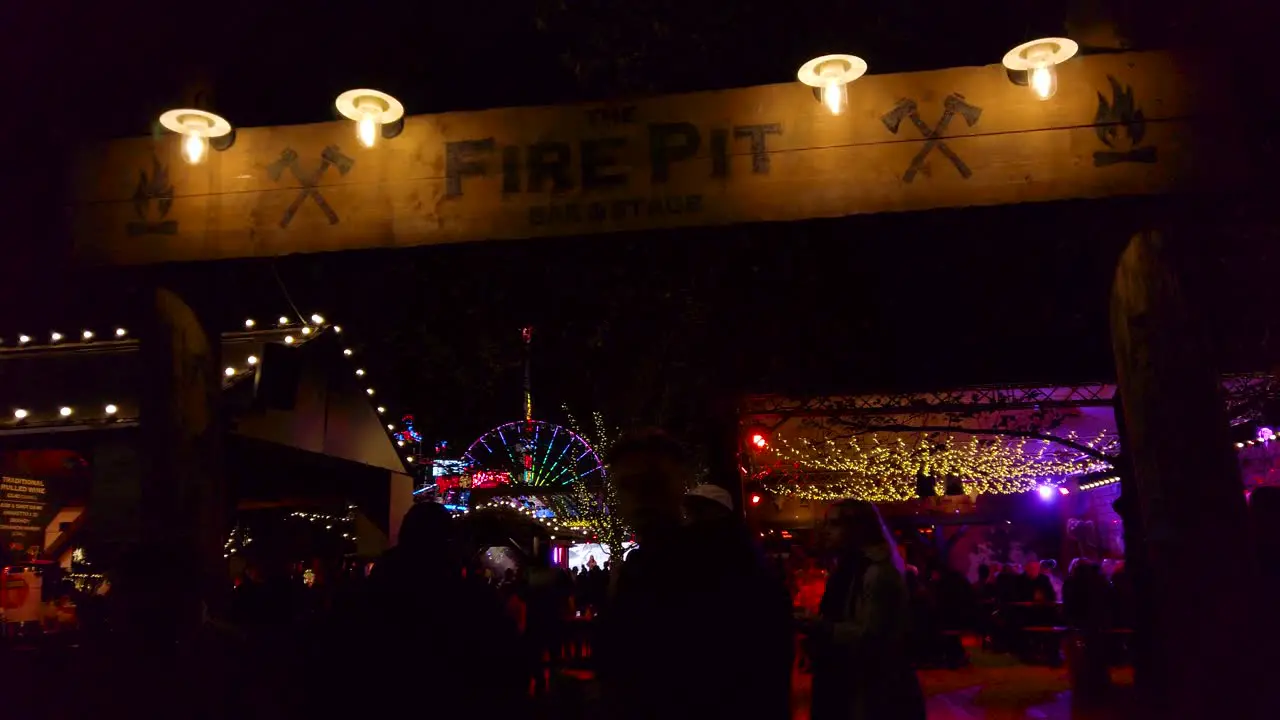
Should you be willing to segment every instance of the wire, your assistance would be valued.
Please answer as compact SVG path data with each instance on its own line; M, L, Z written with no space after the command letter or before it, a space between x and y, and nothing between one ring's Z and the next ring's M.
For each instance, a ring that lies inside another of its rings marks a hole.
M305 323L305 319L298 309L291 296L278 271L275 259L270 262L272 273L281 291L290 307L295 314L295 318L301 323Z

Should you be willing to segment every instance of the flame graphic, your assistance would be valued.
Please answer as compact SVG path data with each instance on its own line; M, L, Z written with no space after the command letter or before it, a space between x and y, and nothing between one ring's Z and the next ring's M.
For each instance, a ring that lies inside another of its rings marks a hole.
M1122 126L1129 141L1130 146L1135 147L1140 144L1145 132L1145 117L1140 109L1135 108L1134 93L1131 86L1122 86L1114 77L1108 76L1113 98L1109 102L1101 92L1097 93L1099 102L1095 119L1096 131L1100 140L1109 147L1115 147Z

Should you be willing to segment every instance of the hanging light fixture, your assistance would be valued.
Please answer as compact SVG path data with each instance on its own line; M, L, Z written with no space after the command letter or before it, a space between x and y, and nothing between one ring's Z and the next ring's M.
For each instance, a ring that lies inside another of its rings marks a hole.
M229 122L222 117L206 111L188 108L167 111L160 116L159 121L163 127L182 136L181 154L186 162L193 165L201 163L207 155L210 147L219 151L228 149L234 142L234 130Z
M335 102L338 112L345 117L356 122L357 138L364 147L369 148L375 145L379 136L389 139L399 134L403 127L404 107L398 100L384 92L370 89L356 89L341 93Z
M863 59L851 55L833 54L815 58L805 63L799 70L797 76L800 82L813 88L815 96L828 110L832 115L841 115L848 106L848 85L867 73L868 65Z
M1010 79L1017 84L1030 87L1034 95L1042 101L1050 99L1056 94L1058 87L1058 76L1056 66L1068 60L1077 54L1079 48L1077 42L1064 38L1047 37L1026 42L1010 50L1003 58L1003 64L1009 72Z

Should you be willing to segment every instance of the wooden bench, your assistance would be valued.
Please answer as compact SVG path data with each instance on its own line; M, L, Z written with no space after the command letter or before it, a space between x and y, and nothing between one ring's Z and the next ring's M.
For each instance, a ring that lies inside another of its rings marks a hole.
M1027 636L1027 648L1028 660L1032 662L1042 662L1054 666L1062 665L1062 640L1070 628L1063 626L1029 626L1021 629Z

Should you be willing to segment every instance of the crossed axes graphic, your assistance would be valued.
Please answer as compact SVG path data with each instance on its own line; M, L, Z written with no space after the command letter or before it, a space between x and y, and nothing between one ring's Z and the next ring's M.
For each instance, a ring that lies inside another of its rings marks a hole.
M944 112L936 125L931 129L921 119L916 101L912 99L900 99L893 109L880 118L892 134L897 134L903 119L909 119L927 141L913 159L903 177L904 182L911 183L922 167L925 160L935 148L949 159L963 178L968 179L973 173L959 156L941 138L955 114L960 115L971 128L979 121L982 109L966 102L961 94L950 94L944 100Z
M354 165L354 160L342 154L337 146L328 146L321 153L321 164L314 174L305 177L299 169L297 152L287 147L281 154L280 158L267 167L268 176L275 182L279 182L287 168L302 187L298 196L286 210L279 224L282 229L288 227L294 216L308 197L312 198L328 220L331 225L339 223L339 217L330 206L316 187L324 174L330 166L336 167L341 175L345 175Z

